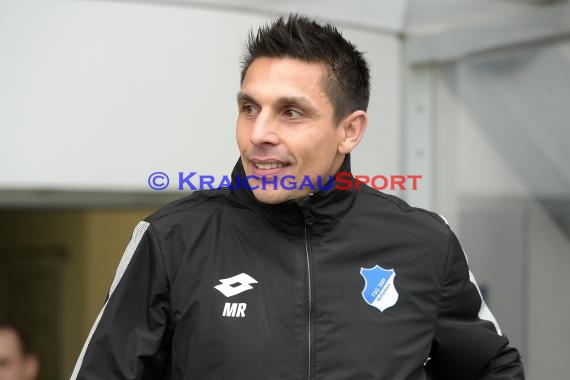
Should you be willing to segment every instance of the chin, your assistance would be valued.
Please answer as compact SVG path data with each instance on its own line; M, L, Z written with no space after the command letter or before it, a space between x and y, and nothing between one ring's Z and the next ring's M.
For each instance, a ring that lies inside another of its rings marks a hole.
M276 204L285 202L294 199L294 192L282 189L278 190L263 190L259 189L252 191L256 199L260 202L268 204Z

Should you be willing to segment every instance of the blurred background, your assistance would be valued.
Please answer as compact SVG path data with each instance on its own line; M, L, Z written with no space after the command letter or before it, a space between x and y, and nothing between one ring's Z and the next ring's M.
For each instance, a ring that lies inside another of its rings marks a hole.
M136 223L164 203L188 194L189 190L177 191L177 172L208 174L218 178L230 172L238 156L234 133L241 53L248 31L283 13L297 12L335 23L364 52L371 66L372 92L369 110L370 122L363 142L353 154L353 173L371 175L422 175L417 190L387 190L414 205L434 210L445 216L460 238L473 270L504 332L522 352L529 379L563 379L570 373L570 107L570 4L566 1L512 0L287 1L239 0L227 1L153 0L127 1L61 0L0 0L0 319L17 320L29 330L41 362L40 380L68 379L85 338L104 301L116 267ZM168 190L151 191L146 179L157 170L172 177Z

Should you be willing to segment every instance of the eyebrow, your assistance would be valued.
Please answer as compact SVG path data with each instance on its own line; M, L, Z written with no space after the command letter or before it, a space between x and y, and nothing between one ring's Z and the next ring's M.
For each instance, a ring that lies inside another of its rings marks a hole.
M298 106L312 112L317 112L317 108L308 98L301 96L285 96L277 99L276 103L278 106L291 105ZM249 102L260 104L251 95L240 91L237 95L237 99L238 103Z
M237 99L238 103L248 102L257 103L254 99L253 97L246 93L239 91L237 94Z

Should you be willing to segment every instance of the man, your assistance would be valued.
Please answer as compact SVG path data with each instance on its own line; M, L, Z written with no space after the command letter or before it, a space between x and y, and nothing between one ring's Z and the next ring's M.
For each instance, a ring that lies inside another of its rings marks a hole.
M23 332L16 326L12 324L4 323L0 322L0 380L34 380L37 376L39 365L37 358L31 353L27 338Z
M362 380L367 379L412 380L430 378L456 380L483 379L524 379L518 350L510 347L480 295L456 236L439 215L409 206L401 200L359 184L345 174L350 172L349 154L359 143L366 127L369 90L369 70L363 56L330 25L322 25L303 17L281 18L250 37L243 66L238 103L237 140L241 156L234 169L230 188L197 192L167 205L138 224L125 252L105 304L90 332L71 379L283 380L288 379ZM352 185L338 187L340 179ZM322 190L319 181L331 186Z

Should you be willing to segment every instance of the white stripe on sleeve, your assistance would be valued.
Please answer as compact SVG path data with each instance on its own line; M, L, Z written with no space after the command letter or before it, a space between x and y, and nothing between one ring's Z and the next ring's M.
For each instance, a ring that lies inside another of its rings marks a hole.
M112 294L118 285L128 266L141 240L149 225L149 223L144 221L140 221L135 228L118 266L117 270L109 292L108 298L98 315L91 329L77 361L72 374L69 380L76 380L79 371L82 365L85 353L94 333L95 332L105 310L109 300Z
M483 298L481 291L473 274L469 268L469 275L470 281L476 288L478 293L481 300L481 304L480 309L478 313L478 317L482 320L490 321L494 326L498 334L502 336L502 332L495 317L494 316ZM449 224L446 219L446 218L439 214L438 214L445 222L449 227ZM468 264L468 258L465 252L462 247L463 253Z

